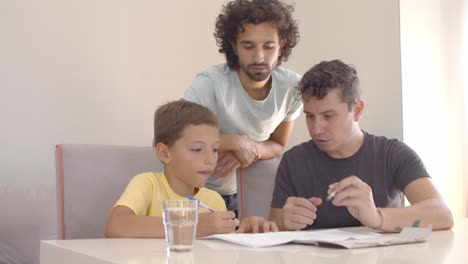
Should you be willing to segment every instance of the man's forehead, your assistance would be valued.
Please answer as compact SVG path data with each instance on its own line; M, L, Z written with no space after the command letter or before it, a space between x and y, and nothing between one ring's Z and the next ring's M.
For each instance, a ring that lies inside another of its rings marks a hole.
M335 88L334 90L330 90L326 95L321 98L318 97L320 96L315 96L306 93L302 95L302 99L304 103L309 103L310 101L317 102L315 103L320 102L322 103L327 102L343 102L343 101L339 92Z
M273 40L275 40L279 38L277 27L273 24L269 23L265 23L255 24L250 23L239 26L238 35L237 33L238 38L244 38L248 36L248 35L252 37L262 36L263 37L268 36Z
M275 40L261 40L247 39L243 39L239 38L238 42L241 44L251 44L259 42L267 44L272 43L276 43L279 41Z
M337 111L336 109L332 108L327 108L319 109L321 108L315 109L316 108L312 109L304 108L303 112L306 114L316 114L320 115L336 113Z
M336 112L342 108L347 108L347 103L342 100L341 98L334 96L330 96L330 94L321 99L316 98L318 97L307 96L309 97L303 97L304 112L307 113L316 113Z

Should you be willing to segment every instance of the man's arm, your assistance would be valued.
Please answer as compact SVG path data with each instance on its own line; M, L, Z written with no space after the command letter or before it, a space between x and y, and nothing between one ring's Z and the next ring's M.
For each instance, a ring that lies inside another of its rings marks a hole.
M283 122L277 127L268 140L260 142L254 141L243 135L221 134L220 139L221 142L220 151L232 151L241 164L241 167L247 167L253 162L259 159L269 159L281 154L285 147L292 131L295 121L289 121L287 122Z
M292 121L282 122L275 130L271 135L269 140L261 142L257 142L258 146L258 150L260 158L258 159L270 159L277 156L283 152L285 148L294 126L295 122L294 120Z
M213 170L212 176L216 177L217 178L221 178L225 177L235 170L241 165L239 160L237 158L233 153L232 151L226 151L222 152L219 152L217 164L214 171Z
M387 208L381 209L383 220L382 230L399 232L404 226L426 226L430 224L432 225L433 230L448 229L453 227L453 217L450 210L444 202L442 198L429 177L425 177L414 180L405 188L404 193L411 205L403 208Z
M269 218L269 220L275 222L280 231L286 231L286 228L284 227L283 218L284 213L282 209L283 208L271 208Z
M254 141L243 135L223 134L220 135L220 157L214 172L213 171L213 176L218 177L225 177L238 167L245 168L258 159L270 159L282 153L286 145L294 125L294 121L289 121L287 122L283 122L277 127L268 140L261 142Z
M405 187L404 193L411 205L406 207L394 208L381 208L377 209L372 198L372 189L365 183L355 176L351 176L337 183L330 185L329 194L335 192L336 194L332 201L335 206L346 206L349 212L364 225L374 228L389 232L399 232L404 227L424 227L430 224L434 230L447 229L453 227L453 218L449 209L444 202L429 178L425 177L414 180Z

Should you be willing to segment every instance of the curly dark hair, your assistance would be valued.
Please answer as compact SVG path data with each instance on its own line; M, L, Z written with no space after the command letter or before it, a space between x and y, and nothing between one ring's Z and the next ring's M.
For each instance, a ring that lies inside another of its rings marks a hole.
M306 100L311 97L314 97L320 100L324 98L332 90L337 89L341 91L341 98L343 102L347 103L349 109L351 110L352 106L360 100L360 94L359 81L356 70L353 65L346 64L340 60L334 60L330 61L323 61L315 65L304 74L298 86L297 91L299 96Z
M280 65L282 61L286 61L291 53L292 48L296 46L299 40L299 33L297 23L292 17L295 8L291 5L287 5L277 0L235 0L228 3L223 7L222 12L217 18L215 25L215 31L214 36L218 45L220 53L225 53L228 66L233 70L237 70L239 66L238 56L235 53L232 43L235 43L239 33L244 30L242 25L249 24L258 24L266 22L276 24L280 40L284 39L286 40L276 65Z

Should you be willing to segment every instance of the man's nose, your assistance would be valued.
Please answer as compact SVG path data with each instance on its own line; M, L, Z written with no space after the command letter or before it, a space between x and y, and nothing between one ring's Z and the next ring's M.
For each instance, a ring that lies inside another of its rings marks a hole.
M259 48L255 50L253 59L255 64L260 64L264 62L264 54L265 56L263 49Z
M312 133L316 136L317 136L323 133L324 129L324 125L325 125L322 121L318 120L317 120L311 124L312 128L311 127Z

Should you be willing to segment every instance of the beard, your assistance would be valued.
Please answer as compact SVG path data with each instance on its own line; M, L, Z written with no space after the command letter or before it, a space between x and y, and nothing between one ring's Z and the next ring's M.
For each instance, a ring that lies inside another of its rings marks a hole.
M250 64L246 66L246 65L241 64L240 67L251 80L258 82L264 81L270 77L272 69L266 64L260 63L262 64ZM265 69L261 71L256 71L252 70L252 67L264 67Z

